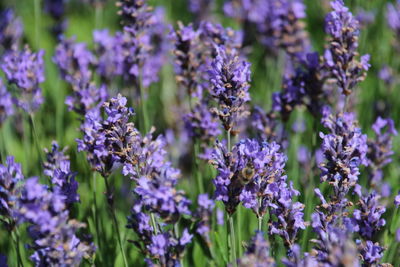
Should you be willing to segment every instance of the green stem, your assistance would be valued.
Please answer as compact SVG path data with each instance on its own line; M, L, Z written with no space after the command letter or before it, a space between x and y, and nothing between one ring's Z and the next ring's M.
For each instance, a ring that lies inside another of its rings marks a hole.
M202 176L200 169L200 163L198 158L199 152L199 143L197 139L196 138L194 145L194 155L195 167L196 179L199 192L201 194L205 192Z
M16 251L18 264L17 266L23 266L21 254L19 245L20 239L19 233L17 229L16 230L12 235L12 239L13 239Z
M39 49L40 47L40 25L41 21L40 14L40 4L41 0L34 0L34 9L35 27L35 41L36 49Z
M143 125L144 134L146 134L148 130L148 117L146 105L145 92L143 87L140 83L139 85L140 89L140 98L142 111Z
M30 168L30 162L32 153L31 149L30 134L31 133L29 125L29 118L24 118L23 121L23 136L24 156L24 166L23 164L24 173L28 173L28 172Z
M97 239L97 243L100 254L99 252L100 257L102 257L102 255L101 251L103 247L103 242L99 241L101 240L100 237L104 235L101 235L100 232L99 223L98 212L97 203L96 184L97 186L96 172L93 172L92 179L92 187L93 194L92 211L94 219L96 235Z
M42 156L40 140L39 139L36 128L34 120L34 118L33 114L30 114L29 119L30 117L30 121L32 133L34 138L34 142L37 150L39 161L40 159L40 167L42 166L43 160Z
M232 215L228 215L228 248L231 262L233 267L237 267L236 252L236 242L234 224L233 217Z
M263 217L259 215L257 215L258 223L258 231L262 231L262 223ZM258 214L260 213L261 203L262 205L262 200L260 197L258 200L258 204L259 210Z
M99 0L97 0L95 4L95 29L99 29L102 25L101 26L102 19L102 15L103 11L102 4Z
M158 229L157 224L154 214L154 213L150 213L151 222L154 232L157 236L158 233Z
M231 130L230 128L227 132L227 142L228 150L230 153L231 149Z
M110 178L104 177L105 185L106 185L107 197L107 202L110 209L114 225L116 232L119 245L122 255L125 267L128 267L128 265L125 253L123 246L119 229L118 221L115 214L114 205L108 201L108 197L111 196L111 189L109 185L108 180Z

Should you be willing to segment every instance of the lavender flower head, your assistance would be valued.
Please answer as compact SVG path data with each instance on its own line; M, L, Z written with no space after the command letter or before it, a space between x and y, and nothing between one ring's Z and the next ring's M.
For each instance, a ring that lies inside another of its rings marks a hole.
M250 99L248 91L249 90L250 74L250 64L239 56L238 52L234 49L228 50L223 46L215 47L217 55L211 65L211 69L209 71L210 79L212 86L210 93L216 100L218 103L218 107L213 110L219 117L226 131L231 131L234 135L237 123L242 119L247 116L245 105Z
M2 220L8 230L12 230L14 226L14 215L13 210L15 209L16 203L19 197L21 192L20 188L21 184L24 179L21 169L21 165L14 162L14 158L12 156L8 156L6 160L6 165L0 164L0 216L4 216L4 218L12 219L10 224L6 220Z
M45 81L44 72L44 63L43 59L44 51L40 51L37 53L32 53L28 47L25 47L25 49L21 51L10 51L5 54L2 60L1 67L4 72L9 83L15 85L17 97L15 100L16 104L26 112L31 113L35 111L39 108L43 101L42 93L39 84Z
M122 17L122 22L124 25L124 33L128 35L129 42L126 44L128 51L125 60L126 72L130 75L129 80L133 81L135 85L139 86L139 83L146 88L151 84L158 81L158 74L166 59L166 52L170 49L166 37L167 27L165 23L164 10L160 8L154 10L147 5L146 1L130 0L122 0L117 3L120 8L119 13Z
M356 246L350 237L350 233L343 229L327 224L326 219L322 214L317 212L312 214L312 225L314 232L316 232L318 238L310 240L316 245L311 253L315 258L318 263L318 266L360 266L360 262L359 260Z
M0 80L0 126L3 124L8 117L14 114L13 102L11 94L8 92L6 87L3 83L1 79Z
M326 161L320 165L321 172L321 181L327 181L333 186L334 192L334 197L333 202L338 201L342 201L347 193L356 183L358 179L360 165L369 165L366 157L367 149L367 136L362 134L361 130L358 126L354 114L350 113L339 114L335 116L331 114L329 110L325 109L323 114L322 123L330 132L327 134L319 133L322 140L322 148Z
M22 38L23 32L23 26L21 20L15 16L13 9L4 9L0 14L0 45L3 50L6 51L14 49L17 49Z
M206 241L208 246L211 246L211 241L209 235L210 230L211 232L211 222L213 214L213 210L215 206L215 202L211 199L209 198L208 194L200 194L197 199L198 207L195 214L195 218L199 220L196 224L196 232L203 237Z
M83 83L88 83L91 78L91 72L90 68L95 60L94 56L87 48L86 43L76 43L75 38L67 39L63 38L57 46L53 60L58 67L60 71L62 79L72 84Z
M183 118L187 132L188 132L190 137L194 138L198 138L207 143L213 142L218 135L222 133L219 126L218 119L215 115L209 111L207 103L206 104L204 100L199 103L196 103L191 112L185 115Z
M373 192L365 196L361 196L358 204L358 208L354 210L353 215L352 222L355 226L355 230L366 240L371 240L374 236L386 223L385 219L381 218L386 209L385 207L379 204L379 199L380 197L377 193Z
M69 220L69 215L64 202L66 198L55 188L54 192L49 191L46 187L38 183L38 178L31 178L26 181L24 186L21 198L19 198L17 215L20 223L29 222L28 232L34 241L29 247L34 250L34 254L29 258L34 262L36 266L51 265L57 265L61 266L70 265L79 265L83 258L88 256L93 253L94 247L86 244L80 240L75 234L79 228L85 227L85 225L74 220Z
M369 61L370 55L365 55L361 56L360 61L357 60L358 54L357 50L358 46L359 27L359 23L349 10L344 4L343 0L335 0L330 3L333 11L328 14L325 19L325 30L331 37L329 48L325 52L324 56L326 68L330 73L330 76L335 79L339 88L345 96L350 95L352 90L360 81L364 80L366 73L370 66Z
M266 142L261 143L255 140L247 139L241 141L233 147L232 152L228 152L223 144L218 142L212 156L213 158L212 163L216 168L218 172L216 177L213 182L216 187L215 195L217 200L222 200L229 215L234 213L238 204L242 202L245 207L253 209L257 216L262 217L266 211L267 206L277 189L279 183L284 182L285 178L283 174L286 158L283 154L279 152L280 146L275 143L270 144ZM258 198L261 198L262 205L258 206Z
M371 180L373 186L380 186L383 176L382 168L392 161L392 156L394 153L392 149L392 140L394 136L397 136L397 131L395 128L393 120L389 118L385 119L378 117L372 127L375 134L375 139L369 139L367 143L368 145L368 152L367 154L368 164L370 168Z
M93 32L93 38L96 45L96 56L97 54L96 70L104 82L109 82L114 78L123 75L124 71L124 65L126 50L125 45L126 39L124 34L120 32L115 33L114 37L110 34L107 28L103 30L97 30Z
M87 158L93 169L99 172L104 177L108 177L112 172L114 167L121 163L121 148L125 145L133 145L136 143L128 144L134 139L130 138L137 135L137 130L128 121L133 114L133 110L126 107L127 99L118 94L118 97L110 99L110 101L104 103L103 107L107 118L103 119L99 113L94 113L92 112L85 115L85 120L81 126L81 129L84 134L83 139L77 139L78 147L78 151L87 151Z
M398 36L399 31L400 33L400 1L396 1L396 3L395 4L389 3L387 5L387 11L386 15L387 19L387 22L390 28L397 34L396 36Z
M262 232L256 232L249 244L245 253L238 261L238 266L242 267L249 266L263 266L267 267L276 266L274 259L270 255L270 247L268 243L265 239Z
M44 174L49 177L50 177L53 187L58 189L63 196L64 194L66 204L70 204L75 202L79 202L80 198L77 192L78 187L78 183L75 179L76 173L72 172L70 168L70 164L69 157L64 154L66 149L60 150L59 146L57 142L53 141L51 151L45 149L46 157L46 162L43 163L44 167Z

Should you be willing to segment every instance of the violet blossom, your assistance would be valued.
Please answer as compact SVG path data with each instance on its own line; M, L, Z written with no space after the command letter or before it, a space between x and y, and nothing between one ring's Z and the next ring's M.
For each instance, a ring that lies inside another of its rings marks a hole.
M41 50L37 53L32 53L28 47L26 47L21 51L9 51L3 56L2 60L1 67L4 72L9 83L15 85L16 93L15 101L17 106L29 113L35 112L43 102L42 91L39 84L45 81L44 70L44 62L43 57L45 51Z
M269 267L276 266L275 261L270 255L270 245L265 239L262 232L259 231L255 233L247 247L246 251L242 257L238 261L237 265L241 267L250 266L264 266Z
M332 11L325 17L325 30L331 39L330 41L329 48L325 50L324 56L326 69L330 71L330 76L335 79L339 88L343 94L347 96L350 95L354 87L365 78L366 74L370 66L369 61L370 55L364 55L358 60L358 54L357 50L358 46L359 27L359 23L357 20L344 4L343 0L335 0L331 2Z

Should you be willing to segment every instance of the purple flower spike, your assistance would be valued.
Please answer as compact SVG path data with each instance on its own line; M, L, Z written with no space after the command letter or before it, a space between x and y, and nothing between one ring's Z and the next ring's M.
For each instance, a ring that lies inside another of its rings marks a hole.
M394 123L392 119L385 119L378 117L374 124L373 123L372 128L375 134L375 139L368 139L368 151L367 156L370 173L370 177L372 186L380 188L382 186L383 168L392 161L392 156L394 153L392 149L392 140L394 136L397 136L397 131L395 128Z
M32 53L27 46L23 51L10 51L3 56L1 67L4 72L9 83L14 84L17 90L17 97L15 100L16 104L26 112L31 113L35 111L39 108L43 101L42 93L39 84L45 81L44 72L44 63L43 59L44 51L40 51L37 53Z
M4 9L0 14L0 47L6 51L10 50L17 49L22 38L23 32L23 25L20 18L16 17L12 9Z
M369 61L369 55L365 55L361 56L360 60L357 60L358 54L357 50L358 46L359 27L359 23L347 7L344 6L343 0L335 0L330 3L333 11L328 14L325 19L325 31L330 35L331 39L329 47L325 52L324 56L326 69L330 72L330 76L336 80L339 88L342 92L346 96L351 94L352 90L358 83L364 79L370 66Z
M44 174L49 177L50 177L53 187L60 191L66 198L65 200L66 204L70 204L75 202L79 202L80 198L77 192L78 187L78 183L75 179L76 174L70 170L70 164L69 157L64 154L66 149L60 150L58 144L53 140L51 152L45 148L46 158L47 162L44 162Z
M242 267L251 266L260 266L271 267L276 266L275 261L270 255L270 247L267 241L265 240L262 232L256 232L250 242L244 255L238 261L238 266Z
M6 165L0 165L0 215L5 217L14 221L14 216L13 211L16 205L16 202L20 196L21 192L21 183L24 179L21 169L21 165L14 162L14 157L8 156L6 160ZM14 223L6 223L6 219L1 221L6 224L6 228L11 231L14 227Z
M85 43L76 43L74 38L69 39L62 39L60 43L57 45L55 53L53 60L58 67L60 71L62 79L73 85L80 83L88 83L91 79L92 74L90 68L94 64L95 60L94 56L88 49Z
M345 197L351 188L355 186L357 182L359 174L359 166L369 164L366 157L367 149L367 136L362 134L361 130L357 125L354 114L350 113L346 113L333 116L328 109L325 109L323 114L322 123L330 132L327 134L320 133L321 138L323 139L322 148L326 161L320 165L321 172L321 181L328 181L333 187L333 196L331 196L330 211L331 215L337 212L341 213L346 206L347 202Z
M215 204L213 200L209 198L207 194L200 194L198 197L198 207L196 211L195 216L199 220L197 224L196 225L196 232L200 235L206 240L208 245L211 246L211 241L209 235L209 233L211 229L211 221L213 210L215 206Z
M386 223L385 219L381 218L381 217L386 210L384 206L380 205L378 201L380 196L373 192L366 196L361 196L358 204L359 208L354 210L352 220L358 233L359 232L360 236L367 240L371 240L373 237Z
M6 87L3 83L1 79L0 80L0 127L8 117L14 114L13 102L11 94L8 92Z
M216 199L224 202L226 210L229 214L233 214L237 206L240 202L247 208L251 208L257 216L261 217L265 214L267 206L273 198L279 194L278 189L280 185L286 185L285 181L286 177L283 175L286 158L283 154L279 152L280 146L275 143L260 142L250 139L246 139L241 141L233 147L232 152L228 152L223 144L218 142L212 156L213 158L212 162L218 172L217 177L213 180L216 187ZM258 205L257 198L261 199L261 206Z
M235 129L238 122L249 114L245 109L246 102L250 101L250 97L248 92L250 79L250 64L239 56L238 52L234 49L230 50L225 49L225 46L215 47L217 55L211 65L211 69L209 71L210 79L212 86L210 93L216 100L218 102L219 106L213 110L219 117L224 127L228 131L234 130L231 132L235 135Z
M361 255L365 266L380 266L380 262L383 256L383 254L384 248L382 247L377 243L373 243L373 242L368 240L365 244L361 244ZM383 267L386 264L382 264Z
M121 0L117 3L120 8L119 14L122 16L122 21L124 25L124 32L128 37L128 42L125 44L127 48L127 52L125 60L126 68L126 73L130 73L128 79L136 85L141 81L141 86L147 88L153 83L158 81L158 74L166 59L166 54L169 49L169 45L165 36L168 28L165 22L164 14L164 10L160 8L154 10L147 5L146 1L138 0Z
M16 213L20 223L29 222L28 232L34 242L29 247L34 250L34 254L29 258L34 262L36 266L47 266L51 265L64 266L70 266L79 265L84 257L89 257L93 254L95 249L93 245L89 245L79 239L75 234L79 229L85 227L85 224L69 219L69 215L65 205L65 198L56 187L54 192L49 191L46 187L38 183L38 178L31 178L26 180L21 197L18 202L18 209Z

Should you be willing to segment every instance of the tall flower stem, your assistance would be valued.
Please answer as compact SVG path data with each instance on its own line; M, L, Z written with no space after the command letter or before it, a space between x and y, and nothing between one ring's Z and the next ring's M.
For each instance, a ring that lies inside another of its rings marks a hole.
M23 266L21 254L19 246L20 241L19 243L20 238L18 230L16 228L15 232L12 233L12 238L14 242L15 247L17 256L17 265L18 267Z
M39 160L41 164L39 165L42 166L43 160L42 156L40 140L39 140L36 128L34 119L34 115L31 113L29 116L30 124L34 140L35 145L37 150Z
M34 0L34 10L35 28L35 43L37 50L40 46L40 20L41 20L40 16L40 12L41 0Z
M95 3L95 29L97 29L101 28L102 17L103 11L103 7L101 2L99 1L101 0L96 0Z
M236 267L237 265L236 252L236 242L234 224L233 217L232 215L228 215L228 248L231 262L233 267Z
M110 199L108 198L112 195L110 186L109 185L108 181L109 177L104 177L105 184L106 188L106 194L108 206L109 206L113 221L113 222L116 232L119 245L122 255L125 267L128 267L128 265L125 253L123 246L119 228L118 220L117 220L112 199Z
M141 83L140 81L138 85L140 89L140 98L142 113L143 125L144 135L148 130L148 116L147 112L146 103L145 91Z
M204 186L200 169L200 164L198 156L199 156L199 147L200 145L198 140L196 139L194 142L194 154L195 170L196 180L197 182L198 192L201 194L205 192L204 190Z
M257 215L258 223L258 231L262 231L262 223L263 217L259 215ZM259 210L260 210L262 202L262 200L260 197L258 200L258 204Z
M99 253L101 258L102 256L102 255L101 251L103 247L103 242L99 241L102 240L99 238L103 235L100 234L99 222L97 205L97 201L96 197L97 197L96 191L97 177L96 179L97 173L95 172L93 172L92 179L92 186L93 196L92 209L93 219L95 224L95 228L97 240L97 244L99 248L100 253Z

